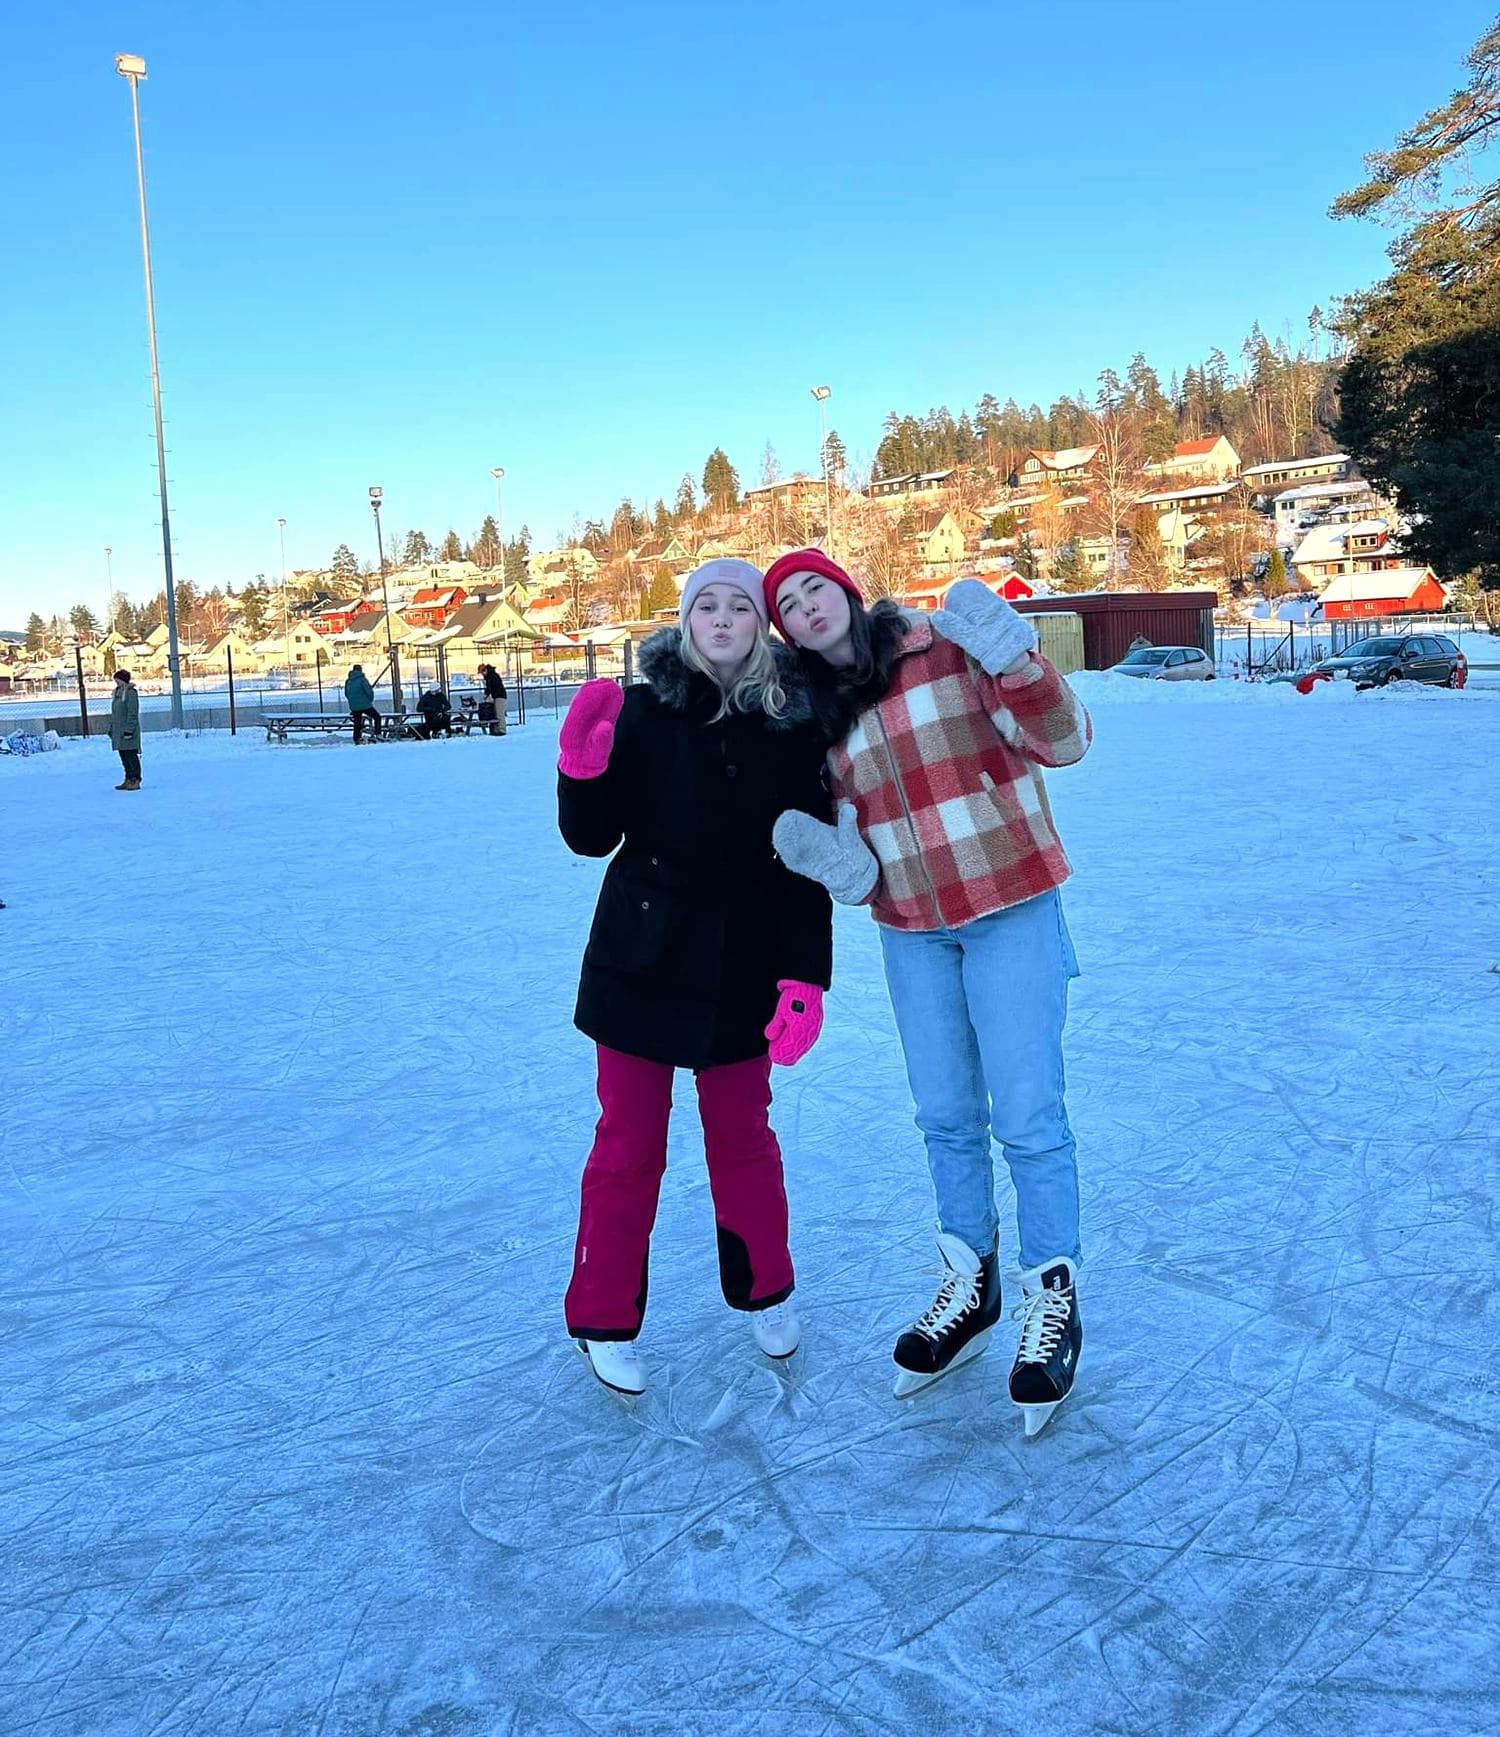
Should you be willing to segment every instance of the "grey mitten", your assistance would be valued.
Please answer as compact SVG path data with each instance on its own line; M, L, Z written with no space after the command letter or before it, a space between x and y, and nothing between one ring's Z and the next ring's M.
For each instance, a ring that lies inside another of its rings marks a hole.
M977 579L963 579L954 583L947 592L945 606L932 614L932 624L939 633L971 656L989 676L996 676L1039 645L1037 635L1029 621Z
M826 824L803 812L792 810L780 814L773 828L773 842L784 863L796 873L821 883L838 903L855 905L863 903L875 886L879 872L878 861L860 835L855 806L846 802L839 806L836 826Z

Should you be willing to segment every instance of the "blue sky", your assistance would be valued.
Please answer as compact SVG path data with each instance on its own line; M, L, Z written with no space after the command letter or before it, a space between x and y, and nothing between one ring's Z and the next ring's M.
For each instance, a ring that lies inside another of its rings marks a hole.
M886 411L970 405L985 391L1047 402L1143 349L1164 374L1218 344L1233 353L1254 319L1276 334L1382 271L1385 233L1326 220L1328 201L1358 177L1361 157L1454 87L1490 4L1267 0L1251 11L1164 0L825 5L577 4L525 9L464 0L348 6L173 2L25 8L4 30L11 71L0 121L10 232L2 289L6 338L0 626L84 600L102 610L107 543L119 587L141 598L160 586L160 552L128 95L111 62L121 49L148 57L143 101L178 574L205 587L276 572L276 516L286 516L289 566L323 563L340 540L373 557L367 485L385 487L387 526L471 532L494 501L489 466L505 465L507 529L526 521L544 543L573 517L672 490L719 443L751 481L769 439L788 470L816 464L815 382L832 385L831 418L854 458L869 458Z

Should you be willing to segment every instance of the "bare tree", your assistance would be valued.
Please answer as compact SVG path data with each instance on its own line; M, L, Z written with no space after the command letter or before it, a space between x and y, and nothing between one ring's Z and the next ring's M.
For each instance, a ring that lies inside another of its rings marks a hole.
M1101 393L1095 409L1087 414L1091 437L1099 448L1091 465L1093 481L1087 515L1088 529L1107 540L1106 586L1116 586L1120 577L1121 541L1139 493L1141 468L1144 460L1144 438L1139 413L1124 407L1116 394Z

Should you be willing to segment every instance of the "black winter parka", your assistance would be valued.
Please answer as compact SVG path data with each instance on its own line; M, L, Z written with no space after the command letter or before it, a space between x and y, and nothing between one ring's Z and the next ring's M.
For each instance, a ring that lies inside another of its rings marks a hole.
M766 1054L765 1028L776 1008L778 979L829 986L831 973L831 903L824 888L787 870L773 850L771 829L779 813L793 807L828 821L832 809L822 774L825 742L794 659L777 647L778 669L789 701L782 717L733 712L714 723L719 690L681 662L678 629L664 629L644 642L638 664L645 681L626 690L607 771L595 780L576 780L559 773L559 826L568 848L586 857L616 853L605 874L583 963L574 1024L596 1042L634 1056L697 1070Z

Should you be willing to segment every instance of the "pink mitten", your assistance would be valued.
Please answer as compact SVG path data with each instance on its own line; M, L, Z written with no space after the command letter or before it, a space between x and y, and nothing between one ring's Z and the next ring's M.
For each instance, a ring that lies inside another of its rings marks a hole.
M770 1058L776 1064L790 1067L798 1061L813 1047L821 1031L823 991L820 987L792 980L781 980L777 986L781 993L776 1011L764 1034L770 1041Z
M601 678L584 684L574 697L560 731L559 769L567 776L579 780L589 780L601 776L607 768L613 743L616 722L624 701L623 689L613 679Z

